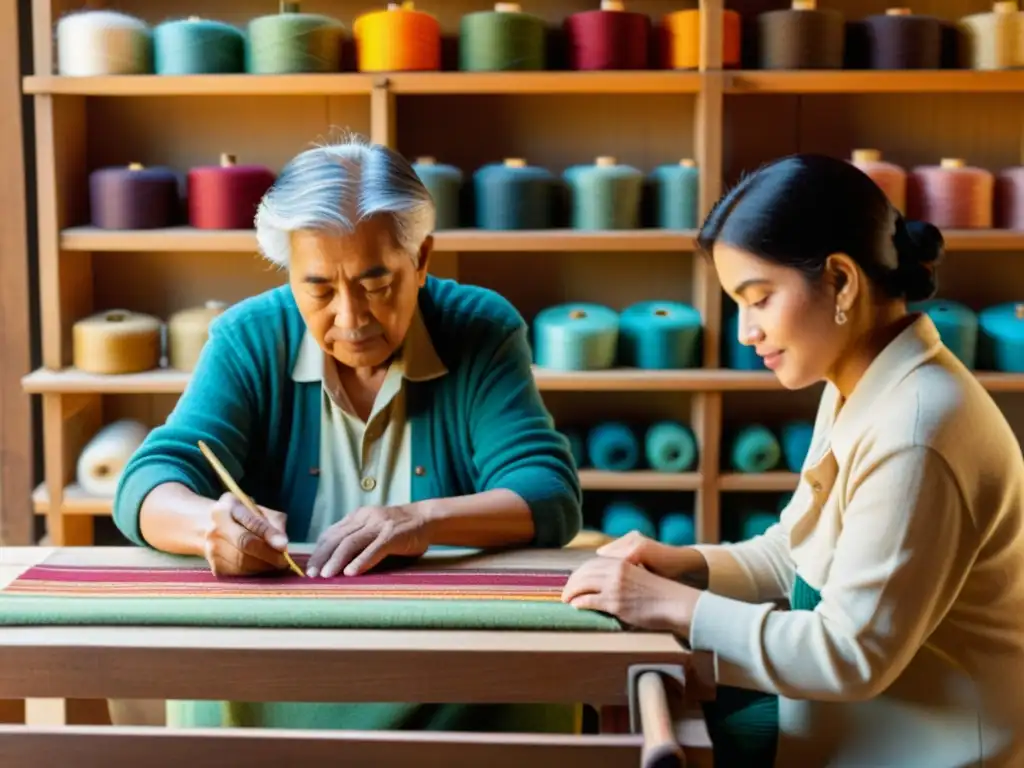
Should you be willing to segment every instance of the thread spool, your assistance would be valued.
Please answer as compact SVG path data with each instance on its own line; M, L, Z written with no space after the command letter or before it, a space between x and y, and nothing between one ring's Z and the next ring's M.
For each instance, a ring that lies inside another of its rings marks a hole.
M89 316L73 324L73 363L76 368L87 373L109 375L135 373L153 370L159 366L161 353L161 324L158 319L149 315L122 310L110 310Z
M851 156L851 164L863 171L867 175L880 187L893 206L901 213L906 213L907 180L907 173L902 167L883 161L881 151L874 149L855 149Z
M908 176L908 210L911 218L930 222L941 229L987 229L992 227L993 219L995 178L991 172L985 169L967 166L962 158L943 158L938 166L923 166L914 168Z
M647 68L650 58L651 23L649 17L644 14L626 11L623 4L604 0L599 10L585 11L569 15L564 22L568 51L569 68L578 71L607 70L639 70Z
M863 38L865 66L869 69L882 70L939 69L942 61L942 22L934 16L912 14L909 8L888 8L885 13L869 16L857 24Z
M81 452L76 463L76 481L83 491L90 496L109 498L113 497L125 465L142 444L148 434L148 428L140 422L128 419L122 419L104 426L90 439Z
M478 169L474 174L477 227L488 230L512 230L547 229L552 226L555 182L555 176L544 168L529 166L521 158L510 158L499 164L488 164Z
M699 170L693 159L685 158L676 163L661 165L655 169L652 175L656 201L655 210L656 225L661 228L682 230L698 228L699 176Z
M587 303L569 303L546 308L538 313L534 321L534 356L536 365L544 369L571 371L598 370L611 368L615 364L619 321L618 314L608 307Z
M662 21L663 34L662 65L665 69L686 70L699 69L701 52L700 39L700 11L695 9L671 12L665 15ZM722 14L722 68L735 68L741 65L741 18L739 12L723 9Z
M88 11L69 13L58 21L56 30L57 70L59 75L73 77L147 74L152 72L152 35L149 25L140 19L123 13L102 10Z
M188 201L189 223L195 228L209 230L250 229L254 227L255 214L260 201L275 181L275 176L269 169L258 165L237 165L235 155L222 154L219 165L201 166L191 169L188 174L189 196Z
M562 428L558 431L568 440L570 452L577 469L586 466L585 436L581 430L574 428Z
M739 316L738 311L733 311L726 320L725 329L725 340L726 364L728 368L736 370L763 371L767 370L762 359L756 352L755 348L751 345L746 345L740 342L738 330Z
M483 11L466 14L462 18L460 24L459 55L459 68L464 71L540 71L546 68L546 26L544 20L536 16L523 12L517 3L496 3L493 11Z
M1024 167L1019 166L1001 170L996 176L995 204L996 227L1014 230L1024 230Z
M766 426L754 424L743 428L736 434L731 447L730 458L732 467L737 471L745 473L758 473L770 471L777 467L782 458L782 449L776 437Z
M978 327L978 317L974 311L962 303L944 299L932 299L913 303L907 308L913 312L922 312L930 317L936 328L944 345L970 370L975 369L977 361Z
M228 308L227 302L209 301L204 306L186 309L173 314L167 324L167 336L168 366L172 369L189 372L194 370L208 338L210 324Z
M779 522L779 516L768 512L760 511L746 511L740 514L740 536L741 540L749 540L766 533L768 529Z
M814 0L793 0L791 8L765 12L758 16L759 44L759 68L769 70L842 69L845 50L845 20L841 13L834 10L816 8Z
M596 158L594 165L580 165L567 168L563 176L571 191L571 221L573 228L581 230L613 230L636 229L639 225L644 178L642 172L633 167L617 163L615 157L603 156Z
M1024 302L1010 302L985 308L978 313L979 334L978 339L978 368L1010 373L1024 373Z
M659 524L658 539L663 543L672 546L691 546L696 544L696 535L695 522L692 515L680 512L673 512L663 516Z
M783 459L788 470L795 473L801 471L810 449L814 428L812 423L805 421L792 421L783 425L781 431L781 444Z
M701 313L692 306L678 302L646 301L633 304L622 311L619 320L619 357L621 365L651 370L675 370L701 367L700 355L703 330Z
M1024 67L1024 16L1020 12L1017 2L994 2L992 11L969 15L961 19L958 26L965 35L964 58L969 68L977 70L998 70Z
M343 26L338 20L324 15L299 12L299 3L282 3L279 13L255 18L249 22L246 49L246 71L255 74L329 73L340 71L343 39Z
M165 22L156 27L153 34L154 66L157 75L186 75L240 73L245 72L245 35L240 29L225 23L193 17Z
M441 69L441 29L438 20L429 13L416 10L413 2L389 3L386 9L363 14L355 20L353 30L357 51L357 65L359 70L365 72L410 71L435 71Z
M649 426L644 439L644 453L647 463L653 470L661 472L684 472L692 469L696 464L698 453L696 438L692 430L686 425L670 421L662 421Z
M592 466L598 470L619 472L630 471L638 467L641 456L641 447L639 438L635 431L626 424L619 422L607 422L596 425L587 435L586 451Z
M413 169L433 198L436 213L435 230L447 230L459 228L460 223L460 198L463 175L461 170L451 165L439 164L434 157L420 157L413 164Z
M177 222L180 203L179 180L176 174L165 168L147 168L139 163L132 163L127 166L98 169L91 174L89 180L91 217L92 225L99 228L117 230L151 229L171 226Z
M610 504L604 510L601 527L605 534L614 538L619 538L635 530L652 539L657 537L658 533L656 524L647 513L639 506L629 501L618 501Z

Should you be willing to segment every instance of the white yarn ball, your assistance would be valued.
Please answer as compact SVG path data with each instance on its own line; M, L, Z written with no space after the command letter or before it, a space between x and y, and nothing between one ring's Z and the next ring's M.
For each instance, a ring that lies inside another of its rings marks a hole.
M67 15L58 22L56 35L58 75L84 77L91 76L145 74L151 72L151 29L144 21L128 15L111 11L82 11Z

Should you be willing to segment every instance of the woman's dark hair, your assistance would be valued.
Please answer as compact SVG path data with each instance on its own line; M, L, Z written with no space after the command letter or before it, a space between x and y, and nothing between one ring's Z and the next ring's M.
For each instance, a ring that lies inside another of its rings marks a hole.
M934 265L942 255L945 241L937 227L925 222L905 220L871 178L846 160L815 154L797 154L769 163L743 179L713 206L697 237L699 248L710 255L715 242L725 243L781 265L797 269L814 281L822 279L829 254L845 253L860 266L868 277L891 297L917 301L933 297L937 287Z

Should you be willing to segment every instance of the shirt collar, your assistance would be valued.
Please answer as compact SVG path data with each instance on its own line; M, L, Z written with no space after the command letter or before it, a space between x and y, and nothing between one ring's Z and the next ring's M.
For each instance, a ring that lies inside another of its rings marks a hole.
M418 382L431 380L445 375L449 372L438 355L418 306L401 348L399 359L402 369L403 376L406 380ZM323 382L324 353L315 339L307 329L301 342L299 352L291 373L293 381L301 383Z

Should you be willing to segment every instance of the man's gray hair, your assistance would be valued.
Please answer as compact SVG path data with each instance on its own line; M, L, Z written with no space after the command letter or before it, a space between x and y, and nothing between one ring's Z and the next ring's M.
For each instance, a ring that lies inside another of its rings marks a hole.
M397 153L381 145L370 143L360 137L350 137L339 143L320 146L304 151L288 162L260 203L255 218L256 239L260 250L267 259L283 268L289 267L291 250L290 234L301 229L350 233L364 220L379 215L390 215L394 234L400 246L414 258L426 238L435 228L435 206L431 196L407 160Z

